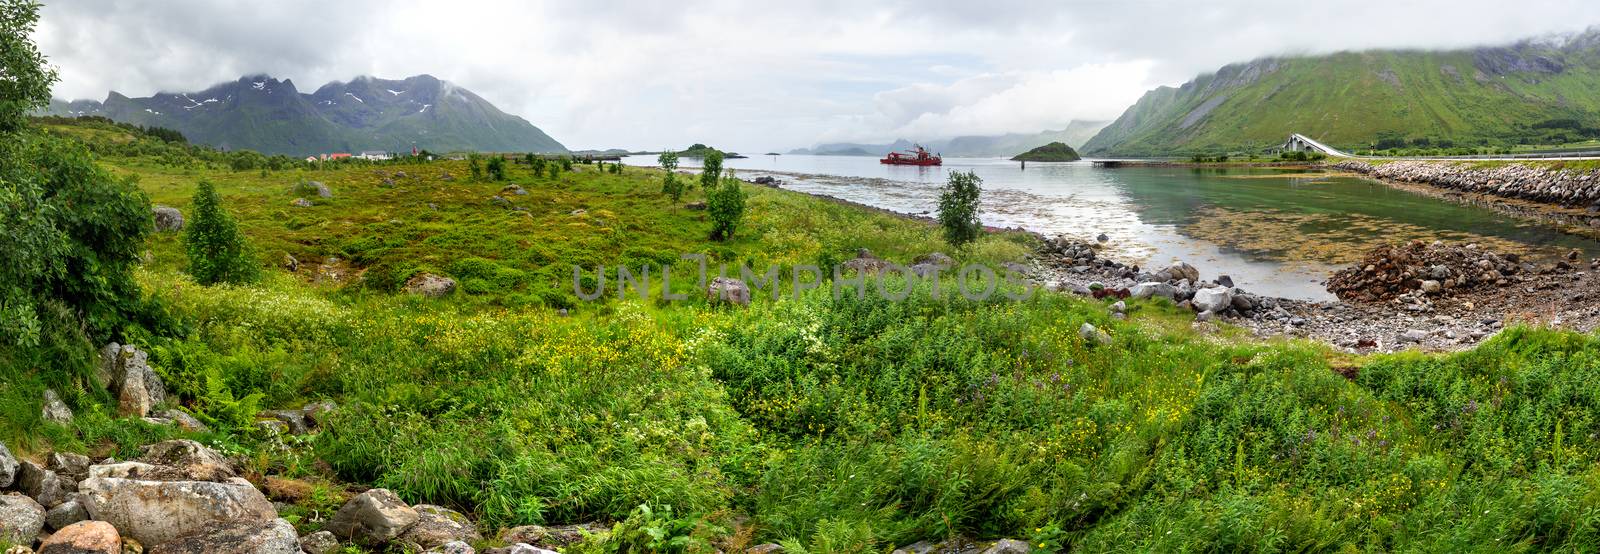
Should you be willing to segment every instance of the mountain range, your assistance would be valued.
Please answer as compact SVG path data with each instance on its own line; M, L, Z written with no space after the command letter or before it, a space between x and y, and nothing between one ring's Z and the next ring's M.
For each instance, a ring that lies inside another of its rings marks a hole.
M954 138L928 141L919 143L925 148L949 157L1010 157L1053 142L1060 142L1070 145L1081 145L1108 123L1104 121L1081 121L1073 120L1063 129L1024 134L1016 133L993 136L959 136ZM919 144L906 139L900 139L894 142L884 144L862 143L825 143L813 147L793 150L790 154L869 156L881 156L891 151L907 150Z
M348 82L331 82L310 93L299 92L291 80L280 80L264 75L252 75L196 92L182 93L162 92L149 97L133 98L112 91L103 102L53 100L46 111L52 115L69 116L96 115L132 124L170 128L183 133L190 141L226 149L251 149L267 154L307 155L320 153L369 151L409 152L413 147L438 152L462 150L524 152L568 152L565 147L523 118L505 113L471 91L426 74L397 80L360 76Z
M1507 145L1521 143L1552 144L1600 135L1600 31L1592 29L1578 34L1521 41L1510 45L1441 51L1378 50L1314 56L1272 57L1227 66L1178 86L1151 90L1079 149L1088 155L1140 156L1259 150L1282 143L1291 133L1300 133L1335 147L1353 150L1394 147Z

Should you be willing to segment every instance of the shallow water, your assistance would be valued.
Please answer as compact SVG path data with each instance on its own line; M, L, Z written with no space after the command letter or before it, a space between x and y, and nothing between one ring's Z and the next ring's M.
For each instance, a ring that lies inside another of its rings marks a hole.
M1575 247L1600 256L1600 243L1541 224L1514 219L1485 208L1462 205L1388 187L1361 177L1315 170L1158 168L1154 167L1094 168L1088 162L1020 164L1002 159L946 159L943 167L888 166L868 157L782 155L729 160L724 163L746 179L769 173L785 181L784 188L827 195L907 213L932 212L939 188L951 171L975 171L984 181L982 219L986 225L1024 228L1050 235L1062 233L1089 240L1101 233L1108 235L1107 254L1119 260L1158 268L1179 259L1199 267L1205 279L1228 273L1237 285L1253 292L1293 298L1331 299L1321 284L1332 271L1359 261L1363 253L1379 243L1419 240L1468 241L1537 258L1552 258ZM655 165L655 156L635 156L624 159L630 165ZM683 168L698 168L699 159L683 159Z

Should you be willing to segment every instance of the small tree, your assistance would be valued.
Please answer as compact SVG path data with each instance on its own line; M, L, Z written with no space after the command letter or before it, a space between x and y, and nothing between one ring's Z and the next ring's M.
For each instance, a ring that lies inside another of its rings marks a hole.
M722 173L723 154L720 151L712 150L707 152L703 160L703 169L700 180L702 185L702 189L709 194L717 185Z
M619 161L612 164L610 168L610 173L617 175L621 175L623 172L623 164Z
M563 156L560 161L560 164L563 171L571 171L573 167L573 159L569 156Z
M548 175L549 179L554 180L558 178L562 170L562 165L557 163L550 163L547 167L548 171Z
M186 229L185 242L189 260L189 273L201 284L208 285L218 283L247 283L255 281L259 276L259 266L250 247L231 216L223 208L220 197L210 182L202 180L198 184L193 201L193 220Z
M469 176L472 181L478 181L482 179L483 172L479 154L475 153L469 153L468 160Z
M943 229L947 242L953 246L959 248L977 239L982 231L979 215L979 202L982 180L973 172L951 172L947 184L941 187L938 210L938 220Z
M501 181L506 178L505 163L502 156L496 155L489 158L486 165L487 173L490 179L496 181Z
M662 152L658 157L658 162L665 172L662 191L665 194L669 195L675 204L680 200L683 190L682 184L677 180L676 170L678 167L679 161L677 153L669 150Z
M745 212L745 195L738 180L732 177L731 172L728 177L722 179L717 183L709 186L706 190L707 211L713 222L712 236L713 240L724 240L732 237Z

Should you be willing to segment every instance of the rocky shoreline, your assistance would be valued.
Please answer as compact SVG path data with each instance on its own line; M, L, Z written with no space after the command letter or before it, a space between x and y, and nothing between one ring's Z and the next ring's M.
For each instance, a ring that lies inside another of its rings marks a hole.
M1246 328L1263 337L1281 336L1319 340L1353 353L1391 352L1413 348L1435 351L1453 351L1469 348L1511 324L1524 323L1555 326L1587 331L1600 327L1600 309L1591 300L1600 299L1600 280L1589 275L1600 266L1600 259L1580 263L1575 252L1554 265L1540 267L1511 255L1503 256L1479 249L1476 245L1412 244L1401 247L1383 246L1374 250L1362 264L1335 274L1328 283L1341 300L1320 302L1256 295L1235 287L1227 275L1204 277L1197 268L1182 262L1154 270L1105 259L1097 254L1104 244L1064 236L1045 238L1033 261L1033 278L1055 289L1106 300L1115 318L1129 309L1122 298L1144 299L1158 296L1196 313L1196 325L1204 329L1216 320Z

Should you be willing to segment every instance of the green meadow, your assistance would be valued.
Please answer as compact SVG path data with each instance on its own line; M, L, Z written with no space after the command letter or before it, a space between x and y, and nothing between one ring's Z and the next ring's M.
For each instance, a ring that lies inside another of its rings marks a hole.
M198 181L214 183L265 269L259 284L200 286L188 274L181 233L153 233L134 279L160 318L125 325L118 338L147 350L178 405L214 429L192 437L249 461L249 473L305 481L313 490L284 511L302 532L318 530L351 485L391 488L408 502L446 505L471 515L486 535L512 525L600 522L616 532L572 551L739 551L757 543L780 542L791 552L885 552L923 539L1019 537L1046 551L1595 551L1600 548L1600 344L1594 336L1519 326L1465 353L1349 356L1315 343L1256 339L1234 328L1191 325L1192 316L1165 301L1132 301L1127 320L1113 319L1101 301L1046 291L1023 301L963 299L952 281L886 284L916 289L903 301L833 294L830 285L737 306L709 301L689 277L673 284L687 300L607 296L591 303L573 295L573 266L670 266L676 277L697 269L682 253L703 253L710 264L833 266L864 248L900 264L933 251L992 266L1026 259L1036 240L1020 233L991 233L961 249L950 248L932 225L777 189L748 185L747 216L730 241L712 241L698 185L674 204L661 193L662 172L630 167L616 175L582 163L555 176L512 162L504 180L472 179L468 160L315 166L292 162L248 161L86 122L48 125L42 132L83 142L111 174L132 177L151 202L188 211ZM23 455L61 449L122 458L147 442L183 432L114 415L115 404L93 378L94 351L105 339L66 330L78 346L52 354L0 347L0 439ZM295 407L327 398L342 406L320 433L278 441L253 426L257 410ZM442 299L404 294L401 285L420 272L452 277L459 288ZM38 406L46 387L56 388L79 415L71 427L43 423ZM1104 343L1079 336L1085 322L1110 334ZM312 180L327 185L331 198L308 194Z

